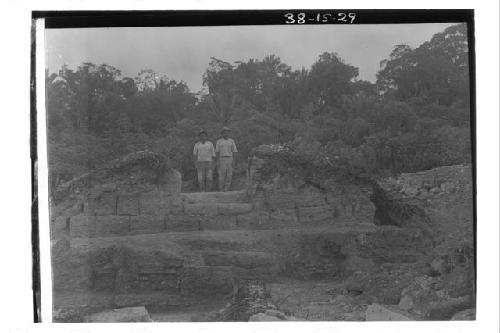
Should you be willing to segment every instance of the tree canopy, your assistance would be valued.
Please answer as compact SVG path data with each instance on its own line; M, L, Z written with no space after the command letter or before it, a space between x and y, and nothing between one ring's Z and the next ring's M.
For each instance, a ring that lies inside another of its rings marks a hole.
M358 68L342 59L334 52L323 52L310 68L293 69L276 55L236 62L211 58L203 77L206 92L200 95L193 94L185 82L172 79L148 69L143 70L134 77L124 77L119 69L106 64L83 63L73 71L64 65L57 73L47 73L46 81L50 172L53 186L121 155L138 150L148 149L169 157L172 165L180 170L186 180L195 175L190 156L198 131L203 127L214 141L223 126L231 126L241 154L245 158L256 145L270 143L288 143L312 157L323 154L353 174L385 175L422 170L442 165L471 162L468 49L465 23L449 27L415 49L407 45L396 45L388 58L383 60L375 83L358 80Z

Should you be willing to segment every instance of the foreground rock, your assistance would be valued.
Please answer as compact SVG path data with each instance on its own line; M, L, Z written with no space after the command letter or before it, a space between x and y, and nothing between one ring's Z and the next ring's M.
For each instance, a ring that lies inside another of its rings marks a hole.
M286 315L282 312L277 310L271 309L265 311L265 313L258 313L251 316L248 321L250 322L255 321L259 322L272 321L304 321L304 319L295 317L296 316L288 316Z
M462 321L468 321L475 320L476 318L475 310L473 309L466 309L468 310L464 310L457 313L451 318L451 320Z
M96 323L105 323L128 322L151 322L153 321L145 307L129 307L125 308L109 310L90 315L85 318L85 322Z
M411 318L410 316L403 313L393 308L392 309L388 307L377 304L373 304L367 307L365 318L366 321L407 321L416 320L415 318Z
M428 305L425 318L429 320L448 320L452 319L453 315L470 307L475 305L472 296L463 296L456 298L449 298L445 300L440 301L432 302Z
M264 281L260 280L244 280L240 285L229 303L222 309L213 315L211 319L215 321L300 321L305 320L294 316L289 316L278 310L272 302L269 292Z
M402 291L399 307L405 310L424 316L429 310L429 305L433 302L442 302L448 299L444 292L439 290L439 279L426 276L420 276L415 279L415 281Z
M266 313L266 310L277 308L271 304L269 294L263 281L259 280L247 280L242 282L233 296L231 301L218 313L212 318L216 321L248 321L254 315L261 313Z
M473 306L474 301L471 295L465 291L463 296L455 297L451 296L457 294L454 289L452 295L448 294L446 288L443 288L443 282L440 278L424 276L420 276L415 279L415 281L402 291L402 295L399 304L400 308L429 320L450 320L454 314L458 312Z
M251 322L261 322L278 321L282 321L286 319L282 319L276 316L265 314L267 313L259 313L251 316L248 321Z

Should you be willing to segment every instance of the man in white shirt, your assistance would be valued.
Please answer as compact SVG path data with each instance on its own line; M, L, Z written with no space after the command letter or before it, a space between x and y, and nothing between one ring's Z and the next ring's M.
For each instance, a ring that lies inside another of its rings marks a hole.
M213 175L213 160L216 156L212 142L207 140L207 134L204 130L199 133L199 140L194 147L193 154L196 170L197 168L197 176L198 180L199 188L201 192L209 191L211 190Z
M231 184L233 167L235 164L235 160L237 149L235 143L233 139L229 138L229 128L225 127L221 130L222 138L217 141L215 150L217 155L219 184L219 191L229 191Z

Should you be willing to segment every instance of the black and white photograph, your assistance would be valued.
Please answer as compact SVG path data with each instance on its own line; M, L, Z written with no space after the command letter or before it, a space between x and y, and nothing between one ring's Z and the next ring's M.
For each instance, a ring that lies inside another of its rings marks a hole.
M457 18L411 23L390 22L370 24L370 11L315 10L272 11L282 24L192 24L155 26L130 24L65 27L47 22L43 32L45 77L37 77L37 84L44 84L45 109L46 125L52 303L52 322L64 323L140 322L435 321L476 320L475 149L474 41L472 11L455 12ZM196 13L165 13L187 20L198 17ZM410 9L400 15L413 16Z

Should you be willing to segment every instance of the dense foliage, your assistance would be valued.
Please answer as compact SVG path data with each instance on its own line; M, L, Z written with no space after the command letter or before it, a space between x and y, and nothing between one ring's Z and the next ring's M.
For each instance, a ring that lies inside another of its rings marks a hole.
M146 149L168 156L170 165L181 171L186 180L194 176L191 154L197 132L202 128L208 131L212 140L216 139L222 126L231 127L239 149L242 168L250 151L259 144L287 143L308 159L324 158L354 174L384 175L422 170L442 165L471 162L467 35L465 24L451 26L414 50L406 45L396 45L389 59L382 60L376 83L358 80L358 68L348 64L334 52L322 53L310 69L294 70L272 54L261 60L253 59L231 63L212 57L202 78L207 92L197 95L192 93L184 82L173 80L149 70L143 70L135 78L123 77L120 71L112 66L84 63L75 70L65 68L46 76L50 171L53 186L127 153Z

